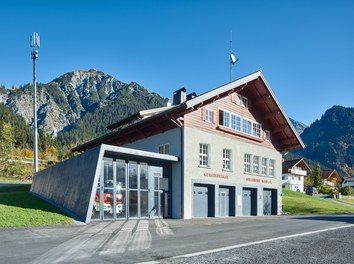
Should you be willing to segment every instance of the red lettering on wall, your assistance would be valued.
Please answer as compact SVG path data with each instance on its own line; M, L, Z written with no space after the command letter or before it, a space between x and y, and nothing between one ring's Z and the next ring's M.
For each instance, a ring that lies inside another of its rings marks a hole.
M266 180L262 179L262 180L254 178L246 178L246 181L253 182L268 184L272 184L272 181L270 180Z
M209 173L205 172L204 175L206 177L212 177L217 178L228 179L228 175L219 174L215 173Z

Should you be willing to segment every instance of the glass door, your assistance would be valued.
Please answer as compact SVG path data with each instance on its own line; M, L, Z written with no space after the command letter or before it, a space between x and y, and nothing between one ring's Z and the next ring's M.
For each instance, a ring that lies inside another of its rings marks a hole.
M132 218L139 217L139 211L138 213L139 204L138 189L139 191L138 182L138 164L135 162L129 162L128 166L129 192L129 218Z
M121 160L114 160L111 158L104 158L102 162L102 170L99 178L93 203L92 214L91 219L104 220L111 220L133 218L149 218L162 217L162 192L161 187L162 171L162 167L149 166L146 162L138 164L137 162Z
M149 198L148 200L149 194L149 190L148 171L148 165L143 163L142 163L138 166L140 166L139 175L139 185L140 205L140 213L139 217L142 218L148 218L149 216Z
M116 217L119 219L124 219L127 217L126 212L126 205L127 201L126 200L127 196L126 187L126 175L127 177L126 169L127 165L125 161L123 160L116 160L116 172L115 170L116 175L115 179L116 179L115 185L116 201Z

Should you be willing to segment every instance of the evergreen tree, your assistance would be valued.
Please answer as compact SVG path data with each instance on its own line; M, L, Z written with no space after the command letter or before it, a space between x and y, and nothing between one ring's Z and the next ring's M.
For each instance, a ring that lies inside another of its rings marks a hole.
M313 170L312 174L313 186L317 188L319 188L320 187L322 183L321 174L320 165L317 165Z

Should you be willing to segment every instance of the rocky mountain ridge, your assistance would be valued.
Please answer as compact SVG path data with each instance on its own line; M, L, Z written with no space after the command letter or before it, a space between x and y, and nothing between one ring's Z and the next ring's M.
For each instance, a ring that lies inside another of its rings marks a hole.
M302 134L307 127L309 127L309 126L299 121L297 121L291 118L289 118L292 124L300 136Z
M301 135L301 137L307 147L302 150L297 150L292 152L316 161L330 168L335 169L343 176L354 176L354 107L333 106L324 113L320 120L316 120L311 126L305 129Z
M109 104L114 102L127 103L127 96L132 95L140 95L139 99L146 99L154 104L150 107L162 106L164 99L155 93L151 93L137 83L133 82L129 84L124 83L105 73L93 69L88 71L80 70L69 72L61 76L46 84L38 84L38 127L45 132L55 136L59 133L71 129L75 123L89 113L93 113L99 109L103 108ZM11 108L13 112L24 117L26 123L32 125L33 121L32 107L33 107L32 89L30 84L29 84L12 89L0 88L0 102ZM142 108L149 108L149 105Z

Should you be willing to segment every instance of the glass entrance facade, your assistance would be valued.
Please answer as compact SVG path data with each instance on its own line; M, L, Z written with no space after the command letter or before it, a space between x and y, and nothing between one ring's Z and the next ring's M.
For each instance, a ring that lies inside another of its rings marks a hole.
M162 191L160 188L160 184L163 173L162 167L152 166L145 163L108 158L103 159L102 169L96 190L96 194L94 199L91 220L115 220L133 218L155 218L162 217Z

